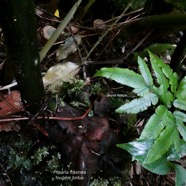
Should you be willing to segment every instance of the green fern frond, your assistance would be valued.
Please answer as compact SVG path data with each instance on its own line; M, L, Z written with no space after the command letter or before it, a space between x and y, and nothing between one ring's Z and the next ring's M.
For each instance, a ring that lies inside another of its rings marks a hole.
M166 128L162 131L160 135L155 141L150 150L149 150L146 158L144 164L149 164L154 162L162 157L174 143L175 135L176 137L175 133L177 129L175 128L174 124L171 124L170 122L170 124L166 126Z
M175 95L176 97L177 98L181 100L186 101L186 75L180 82Z
M156 94L150 93L148 94L147 94L140 98L132 100L132 101L123 105L117 109L116 110L117 113L133 113L133 114L141 112L145 110L152 105L154 105L158 102L158 98Z
M162 85L164 89L167 90L169 88L169 84L168 80L164 74L159 66L158 67L157 61L153 56L149 56L151 57L150 59L151 65L154 71L154 73L156 77L157 82L161 87Z
M168 110L165 106L161 105L159 106L158 106L155 112L156 113L152 115L146 124L145 127L142 132L139 139L155 139L159 136L163 129L164 129L165 125L163 121L163 117L164 119L166 114L167 114Z
M176 122L178 130L182 137L183 137L184 141L186 141L186 127L182 121L177 118Z
M174 111L173 114L177 121L178 120L179 120L183 122L186 122L186 114L180 111Z
M133 71L128 69L116 68L102 68L94 75L96 76L100 76L105 77L109 79L113 80L120 84L128 86L135 89L136 88L140 88L138 87L144 86L146 85L141 75L138 74Z
M152 87L153 85L153 79L150 71L145 61L140 57L138 57L138 59L139 69L144 80L147 86Z
M159 90L158 95L159 93L159 97L162 102L166 107L170 108L172 105L172 101L173 103L174 98L173 94L169 91L167 90L169 89L164 89L166 88L162 85L157 89Z
M175 93L178 85L178 78L177 74L173 72L173 70L168 66L170 65L165 64L163 60L158 57L150 52L149 53L149 54L151 61L157 63L157 64L161 69L161 70L166 77L169 81L169 83L171 87L171 91L174 93Z
M146 157L149 150L153 144L154 140L150 139L144 139L142 140L138 140L136 141L123 144L118 144L117 146L127 151L132 155L134 160L137 160L143 167L152 172L156 174L164 175L168 174L172 167L171 163L167 161L165 154L164 156L153 163L151 164L144 164L144 161Z
M155 111L146 124L138 141L125 144L120 144L118 147L125 149L132 155L134 159L140 162L142 166L155 173L167 173L172 167L170 160L178 157L182 157L185 152L186 140L186 125L184 124L186 121L186 113L181 111L186 111L186 77L184 77L178 85L178 75L166 64L157 56L149 52L150 62L155 78L153 77L151 72L145 61L140 57L138 57L138 62L140 74L128 69L114 68L103 68L94 75L105 77L127 86L133 88L133 92L137 94L138 98L131 101L119 107L116 111L118 113L124 113L135 114L147 110L150 106L155 105L159 102L160 104ZM170 111L175 108L174 112ZM183 174L186 175L186 170ZM176 178L178 183L179 178ZM183 141L184 143L184 150L183 147ZM184 172L181 169L179 171Z
M186 184L186 168L185 170L182 166L175 164L176 178L175 180L176 186L185 186Z
M178 99L176 99L176 101L175 99L173 103L174 107L175 107L182 110L186 111L186 102L182 100Z
M149 87L145 84L143 86L133 89L132 93L133 92L137 94L137 96L143 96L149 93L150 91Z
M175 130L174 142L174 146L177 153L179 151L181 143L180 134L178 130Z
M177 161L181 158L185 156L186 152L186 142L184 140L180 139L180 144L179 151L176 150L174 146L170 149L170 153L167 157L167 160L173 161Z
M179 132L185 141L186 141L186 125L185 127L184 122L186 122L186 114L182 112L178 111L176 111L172 114L175 116L176 120L176 122L177 128Z

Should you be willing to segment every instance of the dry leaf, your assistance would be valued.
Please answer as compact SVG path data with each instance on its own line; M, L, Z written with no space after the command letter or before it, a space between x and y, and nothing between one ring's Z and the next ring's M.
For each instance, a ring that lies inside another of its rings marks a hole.
M57 29L51 26L44 26L46 27L42 28L42 36L46 39L48 40L50 38L55 31Z
M71 62L64 62L66 63L61 63L53 66L50 68L49 69L46 74L43 78L43 82L45 87L48 91L55 92L61 87L61 83L64 82L71 82L72 80L78 72L79 70L79 65L76 64Z
M59 48L56 51L56 60L60 61L61 60L65 59L71 54L76 52L77 50L78 45L81 43L81 36L79 35L75 35L73 38L72 36L66 39L64 44L61 44ZM76 43L75 41L76 39Z
M95 28L101 30L105 30L106 28L106 23L101 19L96 19L95 21L94 19L93 26Z
M0 117L4 117L9 116L16 113L17 112L24 110L23 103L22 105L20 93L19 91L11 91L10 94L7 94L0 97Z

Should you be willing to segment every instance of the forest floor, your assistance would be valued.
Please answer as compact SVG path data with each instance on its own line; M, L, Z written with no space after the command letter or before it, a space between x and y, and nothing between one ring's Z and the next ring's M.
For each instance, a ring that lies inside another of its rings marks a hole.
M1 158L0 163L0 185L68 185L72 184L85 186L88 182L91 186L95 185L104 186L110 185L125 186L170 186L174 185L174 175L173 173L166 176L156 175L146 170L139 164L131 159L130 154L123 150L116 147L116 144L126 143L138 138L145 123L151 115L151 111L130 115L120 115L115 113L115 109L119 107L122 103L134 97L129 88L103 78L94 77L94 74L103 67L115 67L128 68L136 71L138 68L136 57L137 52L143 52L145 48L151 44L162 42L177 43L177 36L173 35L158 38L152 42L148 37L148 33L138 33L133 37L128 38L122 34L122 25L127 21L133 20L143 15L144 11L140 10L131 11L127 10L123 17L119 19L117 14L114 9L111 15L110 11L101 16L100 10L95 8L91 11L82 16L79 10L47 54L47 55L41 63L41 69L44 76L43 80L47 91L47 95L42 109L39 114L42 116L40 120L28 121L19 119L30 117L23 107L20 101L20 95L18 87L16 85L11 88L9 93L5 90L0 90L0 112L1 118L10 120L0 124L0 154ZM67 10L60 9L60 15L59 17L47 12L50 7L38 2L36 9L36 13L38 25L38 29L39 47L42 48L55 30L64 17ZM1 74L3 70L3 63L6 59L5 48L1 39L0 56ZM12 116L17 116L17 121L11 119ZM161 56L167 60L169 60L169 56ZM118 19L118 23L114 21Z

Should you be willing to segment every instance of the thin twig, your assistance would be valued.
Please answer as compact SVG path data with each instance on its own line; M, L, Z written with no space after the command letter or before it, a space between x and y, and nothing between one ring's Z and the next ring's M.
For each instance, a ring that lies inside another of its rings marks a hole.
M17 86L17 82L14 82L12 83L2 87L0 87L0 90L8 90L13 87L16 86Z
M79 56L81 61L79 62L82 62L82 57L81 53L77 40L76 40L74 35L72 31L71 24L69 23L68 27L72 37L76 46Z
M98 40L95 44L91 49L87 55L84 59L84 63L86 63L87 60L92 53L95 49L100 43L109 32L110 31L112 30L115 25L116 25L126 12L130 6L132 2L131 1L121 14L113 23L113 24L110 25L110 26L103 34Z
M13 184L7 172L1 163L0 162L0 166L4 172L10 183L10 186L13 186Z
M117 31L117 32L110 40L102 50L99 54L100 55L96 58L99 59L99 58L102 54L104 51L105 49L106 51L106 49L111 43L114 39L120 32L120 30Z
M92 106L88 108L85 113L81 116L74 117L70 118L71 117L67 118L69 117L63 117L49 116L50 117L40 116L36 117L35 119L40 120L40 119L55 120L68 121L81 120L87 116L90 111L92 107ZM10 118L0 119L0 122L6 122L15 121L19 121L30 120L30 117L13 117L15 118Z
M153 30L152 30L143 38L142 39L142 40L138 42L138 44L128 53L127 54L124 58L125 59L126 59L140 47L144 42L151 34Z

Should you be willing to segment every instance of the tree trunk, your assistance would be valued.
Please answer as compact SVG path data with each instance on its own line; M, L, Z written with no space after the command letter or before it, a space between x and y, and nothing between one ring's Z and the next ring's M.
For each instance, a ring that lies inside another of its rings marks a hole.
M5 40L6 49L7 53L7 62L13 69L14 74L18 84L22 99L27 105L31 105L30 110L36 113L40 106L41 100L44 96L44 90L40 68L40 64L38 48L37 27L36 25L34 5L32 0L0 0L0 22L2 27Z

